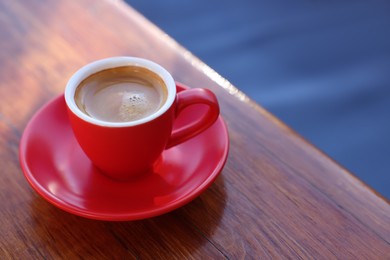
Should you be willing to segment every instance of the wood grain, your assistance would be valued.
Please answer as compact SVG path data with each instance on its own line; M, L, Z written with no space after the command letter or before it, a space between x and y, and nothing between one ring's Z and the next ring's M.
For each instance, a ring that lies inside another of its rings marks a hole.
M98 1L88 0L72 1L56 0L12 1L0 0L0 206L0 259L55 259L59 258L114 259L184 259L302 258L329 259L390 259L390 204L359 180L287 127L135 11L120 1ZM93 60L116 55L138 56L154 60L168 69L176 79L190 86L209 88L215 92L220 102L222 114L228 126L230 138L230 151L227 163L219 178L206 192L189 204L173 212L147 220L115 223L84 219L59 210L38 196L28 185L19 166L18 153L19 141L24 128L33 114L46 102L62 92L70 75L81 66Z

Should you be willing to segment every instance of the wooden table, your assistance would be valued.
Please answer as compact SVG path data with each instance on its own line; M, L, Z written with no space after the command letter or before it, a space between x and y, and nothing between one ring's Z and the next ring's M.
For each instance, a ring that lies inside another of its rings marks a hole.
M177 258L218 259L223 258L242 259L246 257L260 259L269 258L390 259L390 204L355 177L303 139L186 50L122 1L94 0L67 1L63 0L21 1L0 0L0 6L0 184L0 259L60 258L153 259ZM107 222L85 219L65 212L51 205L34 192L25 179L19 164L18 147L23 130L34 113L44 104L62 92L67 81L73 72L86 63L102 58L117 55L139 56L154 60L167 68L177 80L194 87L208 87L217 94L230 136L230 152L226 165L214 184L198 198L185 206L170 213L150 219L128 222Z

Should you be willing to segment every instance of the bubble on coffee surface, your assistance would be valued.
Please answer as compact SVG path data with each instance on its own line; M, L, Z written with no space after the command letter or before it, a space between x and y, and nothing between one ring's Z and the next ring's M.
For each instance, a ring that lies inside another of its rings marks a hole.
M122 121L132 121L137 120L149 115L156 110L156 104L150 101L150 96L149 98L143 93L123 93L122 102L119 108L119 116Z

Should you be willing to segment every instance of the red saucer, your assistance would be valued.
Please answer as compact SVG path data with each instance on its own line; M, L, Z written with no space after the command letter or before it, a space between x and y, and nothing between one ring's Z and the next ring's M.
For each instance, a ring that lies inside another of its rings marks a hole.
M161 159L156 165L153 172L142 176L135 180L124 182L118 182L107 177L97 170L82 151L73 135L66 112L65 98L61 95L50 102L38 111L28 124L21 139L19 156L21 165L25 176L32 187L45 199L56 206L71 213L88 218L103 220L118 221L143 219L163 214L183 206L198 196L211 185L221 171L227 159L229 144L227 129L221 116L209 129L192 139L163 152ZM195 117L195 110L202 109L202 106L185 110L181 118L177 119L177 126ZM178 91L182 91L185 87L178 85Z

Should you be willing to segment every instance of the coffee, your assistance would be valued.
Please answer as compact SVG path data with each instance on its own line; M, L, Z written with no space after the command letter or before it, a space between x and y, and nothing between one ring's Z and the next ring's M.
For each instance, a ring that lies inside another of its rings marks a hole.
M138 120L147 117L159 110L166 101L167 97L167 88L161 78L153 72L145 68L134 66L123 66L104 70L96 73L83 80L76 89L75 96L75 103L82 112L91 117L99 120L111 122L126 122Z

